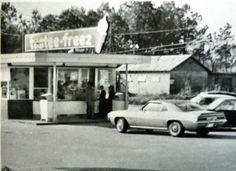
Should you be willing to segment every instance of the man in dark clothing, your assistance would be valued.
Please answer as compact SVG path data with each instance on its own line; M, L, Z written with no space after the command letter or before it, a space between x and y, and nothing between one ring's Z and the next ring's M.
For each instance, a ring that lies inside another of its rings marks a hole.
M108 110L108 112L112 111L112 102L115 96L115 92L114 87L115 86L111 85L109 87L109 94L107 102Z
M87 118L90 119L94 119L95 102L95 92L91 82L88 82L86 90L86 94L87 110Z
M100 88L101 91L99 99L99 113L101 116L105 116L106 114L107 109L106 98L106 91L104 90L104 86L101 85Z

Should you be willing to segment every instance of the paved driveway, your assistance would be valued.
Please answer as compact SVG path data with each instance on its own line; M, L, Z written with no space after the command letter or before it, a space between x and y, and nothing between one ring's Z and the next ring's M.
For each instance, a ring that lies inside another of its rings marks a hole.
M115 128L108 123L101 123L69 125L55 125L37 126L34 121L20 121L12 120L3 122L2 129L2 156L3 164L15 170L70 170L102 170L156 170L175 170L188 171L192 170L201 171L220 171L236 171L236 150L235 146L236 138L236 132L211 132L207 138L199 138L193 133L187 133L184 137L178 138L172 137L165 133L159 133L157 132L149 133L139 130L132 130L125 134L118 133Z

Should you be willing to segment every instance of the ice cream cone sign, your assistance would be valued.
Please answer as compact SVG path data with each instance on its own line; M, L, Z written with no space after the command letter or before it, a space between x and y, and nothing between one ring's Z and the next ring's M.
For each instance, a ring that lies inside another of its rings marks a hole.
M97 31L95 46L95 51L96 53L100 53L104 42L107 35L107 31L109 26L109 24L107 20L108 16L108 14L105 14L103 18L98 22Z

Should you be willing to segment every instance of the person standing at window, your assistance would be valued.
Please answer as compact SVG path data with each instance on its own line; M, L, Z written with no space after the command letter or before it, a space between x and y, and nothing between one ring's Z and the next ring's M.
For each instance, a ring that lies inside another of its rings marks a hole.
M94 119L95 117L94 118L95 103L95 91L91 82L88 82L87 85L86 91L86 95L87 111L87 118L90 119Z
M99 102L99 112L100 116L105 116L106 114L107 109L106 98L106 91L104 90L104 86L101 85L100 88L101 93L100 91Z
M112 102L115 96L115 92L114 87L113 85L110 85L108 89L109 89L109 94L107 102L108 109L107 113L108 112L112 111Z

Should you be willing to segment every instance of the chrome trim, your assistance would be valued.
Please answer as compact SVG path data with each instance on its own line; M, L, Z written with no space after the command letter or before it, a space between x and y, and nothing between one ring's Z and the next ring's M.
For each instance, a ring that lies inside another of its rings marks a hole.
M154 129L165 130L169 130L167 128L163 127L154 127L140 126L129 126L132 128L136 128L149 129Z

